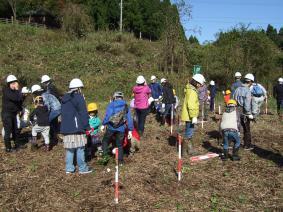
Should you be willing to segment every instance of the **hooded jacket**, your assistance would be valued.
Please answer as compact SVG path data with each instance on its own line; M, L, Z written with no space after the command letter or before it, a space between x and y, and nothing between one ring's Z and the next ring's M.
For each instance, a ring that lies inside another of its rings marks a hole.
M70 134L81 134L85 133L86 130L90 130L89 121L89 117L85 101L82 95L78 93L73 92L73 93L69 92L64 95L62 99L61 122L61 133L65 135Z
M128 108L126 116L127 124L125 123L117 128L112 127L112 126L109 121L111 116L125 109L126 103L124 100L115 100L110 103L109 103L107 107L105 116L102 124L105 125L107 125L108 129L112 131L122 132L124 133L128 127L129 132L130 131L132 131L134 127L133 126L133 121L131 117L130 109Z
M184 93L185 92L184 102L181 115L181 120L187 122L191 121L193 117L198 117L199 113L199 104L198 93L197 89L193 86L189 84L186 86Z
M2 100L2 113L16 113L22 110L23 97L21 92L17 90L13 90L8 87L4 87L3 89Z
M203 86L199 87L198 91L198 95L199 101L203 103L207 101L208 97L207 86L204 84Z
M137 109L147 109L149 106L148 102L149 94L151 94L151 89L146 85L137 85L133 87L133 90L135 102L134 102L136 110Z

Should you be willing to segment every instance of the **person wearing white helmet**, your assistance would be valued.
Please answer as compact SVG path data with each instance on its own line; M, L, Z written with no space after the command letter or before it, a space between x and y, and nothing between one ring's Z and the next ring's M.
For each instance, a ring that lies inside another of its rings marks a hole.
M209 89L210 97L210 111L213 112L214 112L214 104L217 91L216 84L215 86L215 81L211 80L210 83Z
M170 121L171 110L174 110L176 102L176 99L174 93L172 84L168 82L168 80L163 78L162 81L162 106L163 110L161 122L162 126L167 120L167 123L170 123L169 119Z
M276 99L277 103L277 112L279 116L279 117L283 118L283 78L279 78L278 80L278 84L274 86L273 91L274 98Z
M157 104L159 99L162 95L162 88L160 84L160 83L157 82L157 80L156 76L151 76L151 82L149 86L151 90L151 95L154 100L152 103L151 107L152 111L153 112L157 112L157 109L156 109L158 105Z
M45 104L48 108L49 113L50 131L50 138L51 142L49 146L45 146L47 151L51 150L52 146L53 145L54 145L58 142L58 138L57 136L59 131L59 127L58 118L61 113L61 104L57 98L53 95L44 90L40 85L34 85L31 87L31 91L35 98L39 96L43 96L44 106Z
M232 96L234 92L237 88L242 86L242 81L241 80L242 74L240 72L236 72L235 75L235 81L232 85L231 88L231 90Z
M6 84L3 89L2 92L2 111L1 115L2 117L2 121L5 133L4 137L5 149L7 153L13 152L14 148L13 150L10 139L10 135L12 134L12 139L14 142L15 148L16 148L20 147L18 140L17 119L17 114L21 112L22 110L23 96L19 87L18 79L13 75L9 75L6 79Z
M234 92L232 99L236 100L237 102L239 112L242 126L244 131L244 148L245 150L249 150L253 149L253 147L251 141L250 120L251 120L255 119L252 113L252 96L250 88L254 82L254 75L249 73L245 75L244 82L241 87L238 87Z
M104 157L108 157L107 156L109 152L108 147L111 138L115 139L116 146L118 149L118 158L119 164L124 164L123 155L123 141L127 130L128 132L127 138L130 140L132 137L132 132L134 128L133 124L133 120L131 116L131 112L127 105L126 101L124 99L124 94L120 91L116 91L113 96L113 101L109 103L106 109L105 117L104 117L101 130L102 132L106 131L102 141L102 145Z
M199 105L198 92L198 88L202 86L205 82L205 78L200 74L195 74L186 86L184 91L185 93L184 101L181 116L181 120L185 122L185 127L184 140L183 144L184 146L182 149L184 150L183 153L194 154L195 152L193 148L193 144L192 140L194 133L194 127L196 123L197 125L197 118L199 114Z
M41 78L41 83L42 87L45 91L46 92L53 95L59 100L60 100L60 95L57 88L54 85L51 79L48 75L43 75Z
M88 118L89 118L86 103L84 98L82 94L82 89L84 86L81 80L77 78L70 81L69 87L69 91L63 96L62 101L61 126L61 133L65 136L63 137L64 147L66 150L66 174L71 174L75 172L74 159L75 151L77 158L77 163L79 170L79 174L85 174L93 172L88 166L85 160L85 146L87 142L87 139L85 135L87 131L91 130L89 125Z
M141 136L142 136L144 132L144 128L147 114L148 114L149 105L148 100L151 95L151 90L147 84L146 86L146 82L144 77L142 76L138 76L136 81L136 85L133 88L134 100L135 98L134 103L137 119L138 131L140 135Z

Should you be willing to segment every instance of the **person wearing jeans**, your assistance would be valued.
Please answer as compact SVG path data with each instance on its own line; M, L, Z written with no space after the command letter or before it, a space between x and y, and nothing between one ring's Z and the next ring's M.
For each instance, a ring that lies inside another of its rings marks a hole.
M197 122L197 118L199 114L199 102L198 93L197 89L203 85L205 81L205 79L202 74L197 74L192 77L191 81L187 84L185 90L185 94L181 117L181 120L186 123L185 127L184 140L182 144L184 145L182 149L184 150L183 153L194 154L195 154L195 152L193 148L192 137L193 139L194 130L194 126Z
M62 99L61 132L64 136L63 140L64 146L66 150L66 174L75 173L75 167L73 162L75 151L77 155L77 162L80 174L84 174L91 173L93 170L89 168L85 161L85 146L87 142L86 131L90 130L88 119L89 118L84 98L81 92L81 88L83 88L83 84L81 80L76 78L71 81L69 85L69 91L64 95Z
M237 103L235 100L231 99L232 100L229 100L225 109L225 112L223 113L220 125L220 128L223 135L223 151L224 155L222 157L223 161L228 159L229 145L229 141L231 140L235 143L234 145L232 159L233 161L240 160L240 158L238 154L241 142L240 141L240 135L239 137L240 131L239 132L240 126L240 121L238 112L237 107Z
M134 101L134 106L136 111L138 126L138 131L140 136L142 136L144 132L144 127L146 119L148 112L149 105L148 100L151 94L151 90L147 84L146 86L146 82L144 77L142 76L138 76L136 81L137 85L133 87Z

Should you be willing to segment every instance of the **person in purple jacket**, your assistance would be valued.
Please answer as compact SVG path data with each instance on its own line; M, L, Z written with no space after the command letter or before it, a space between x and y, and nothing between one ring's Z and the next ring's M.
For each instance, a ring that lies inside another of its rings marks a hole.
M142 76L138 76L136 81L137 85L133 87L133 91L135 102L134 100L134 104L136 112L138 127L138 132L140 136L142 136L144 132L144 127L146 119L148 112L149 105L148 100L151 94L151 90L147 84L146 86L146 82L144 77Z

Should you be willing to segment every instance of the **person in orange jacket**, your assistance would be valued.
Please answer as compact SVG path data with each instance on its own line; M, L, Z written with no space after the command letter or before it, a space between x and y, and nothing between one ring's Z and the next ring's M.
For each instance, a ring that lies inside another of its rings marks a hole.
M226 90L225 92L224 99L224 103L227 105L230 99L231 95L231 91L230 90Z

